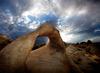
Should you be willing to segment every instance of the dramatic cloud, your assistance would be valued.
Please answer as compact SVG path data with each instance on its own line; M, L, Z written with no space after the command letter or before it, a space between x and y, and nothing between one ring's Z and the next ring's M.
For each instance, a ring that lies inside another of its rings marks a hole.
M52 23L53 25L57 27L58 30L60 30L60 35L61 33L62 39L66 42L78 42L85 41L89 39L90 39L96 42L98 39L99 41L100 33L100 0L1 0L0 3L0 33L6 34L7 35L11 37L11 38L15 38L21 35L29 32L34 30L40 25L43 23L48 22Z

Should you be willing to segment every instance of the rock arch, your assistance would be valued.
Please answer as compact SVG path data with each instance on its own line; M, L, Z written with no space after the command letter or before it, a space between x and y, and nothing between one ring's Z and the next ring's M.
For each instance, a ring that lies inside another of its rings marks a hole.
M69 69L69 65L70 67L69 62L66 58L67 58L65 54L65 49L64 44L61 38L58 30L52 26L50 25L45 24L41 26L37 29L36 33L37 32L39 35L40 36L48 36L49 40L50 40L45 46L41 47L40 48L33 51L32 50L28 57L26 63L28 70L32 72L33 73L68 73L70 68Z
M72 62L68 57L65 52L66 52L64 45L64 44L61 38L58 30L54 27L49 24L46 23L41 26L35 31L21 37L20 37L14 41L10 44L8 45L0 51L0 73L23 73L27 72L24 70L27 70L32 73L70 73L71 69L72 67L73 69L74 64ZM48 36L50 41L45 45L37 49L32 51L32 49L34 46L36 39L39 36Z

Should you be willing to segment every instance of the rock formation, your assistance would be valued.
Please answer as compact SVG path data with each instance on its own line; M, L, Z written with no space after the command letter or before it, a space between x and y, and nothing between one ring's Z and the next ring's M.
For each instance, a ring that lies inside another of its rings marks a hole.
M43 24L45 25L40 26L37 30L33 32L18 38L19 39L17 39L10 44L6 46L6 47L1 50L0 55L0 73L24 73L26 72L25 70L29 71L27 72L29 73L71 73L72 69L78 70L79 72L79 70L66 54L66 50L65 49L64 44L61 38L58 30L52 26L47 24ZM47 36L49 38L49 42L45 45L37 49L33 50L32 49L34 46L36 38L41 37L39 36L43 37L41 36Z
M37 36L47 36L49 39L49 41L46 45L39 48L35 50L31 51L28 57L26 62L27 68L31 73L71 73L72 70L76 70L76 73L80 73L78 72L82 73L81 72L77 66L72 62L73 61L69 59L66 53L66 52L65 48L64 43L61 38L58 30L52 26L50 25L45 24L41 26L37 29L37 33L40 34Z
M25 62L28 55L32 49L33 46L35 42L34 42L37 36L38 35L34 32L33 32L31 33L30 33L21 37L20 37L14 41L10 44L8 45L0 51L0 73L16 73L14 72L19 73L25 73L23 72L25 67Z

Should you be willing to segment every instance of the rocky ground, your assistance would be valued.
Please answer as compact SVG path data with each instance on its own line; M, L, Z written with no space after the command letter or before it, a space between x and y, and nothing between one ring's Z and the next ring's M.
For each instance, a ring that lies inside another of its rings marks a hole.
M100 73L100 52L99 54L100 50L100 43L83 43L85 44L82 43L78 44L80 43L76 44L71 44L67 45L66 50L66 52L69 56L74 62L81 70L82 72L87 73Z

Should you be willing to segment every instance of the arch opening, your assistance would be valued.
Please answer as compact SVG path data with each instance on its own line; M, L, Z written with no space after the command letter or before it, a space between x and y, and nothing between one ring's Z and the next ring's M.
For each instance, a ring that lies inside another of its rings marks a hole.
M38 49L39 48L45 45L49 42L49 38L45 36L38 36L36 39L34 46L32 50Z

